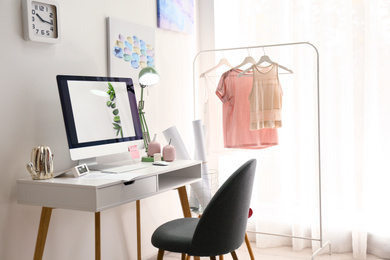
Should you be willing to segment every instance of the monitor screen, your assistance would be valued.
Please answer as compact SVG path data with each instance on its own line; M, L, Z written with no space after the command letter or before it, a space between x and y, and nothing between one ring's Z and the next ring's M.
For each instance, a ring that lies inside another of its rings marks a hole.
M143 149L143 140L141 126L137 106L133 83L131 78L78 76L58 75L57 81L65 126L70 154L72 160L79 160L85 163L93 164L98 156L99 157L128 151L128 147L135 144L139 149Z

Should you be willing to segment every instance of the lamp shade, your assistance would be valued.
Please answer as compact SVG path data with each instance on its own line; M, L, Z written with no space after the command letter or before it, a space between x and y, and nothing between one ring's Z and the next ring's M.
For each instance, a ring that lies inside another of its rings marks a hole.
M160 77L156 70L154 68L150 67L144 67L139 73L138 79L140 84L146 86L153 85L157 83L159 81Z

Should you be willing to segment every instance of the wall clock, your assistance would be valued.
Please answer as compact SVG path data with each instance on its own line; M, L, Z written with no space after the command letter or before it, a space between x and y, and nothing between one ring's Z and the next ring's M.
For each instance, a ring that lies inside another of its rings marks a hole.
M56 43L60 42L61 38L60 30L59 9L59 5L57 1L53 0L22 0L23 29L24 39L28 41L32 41L48 43Z

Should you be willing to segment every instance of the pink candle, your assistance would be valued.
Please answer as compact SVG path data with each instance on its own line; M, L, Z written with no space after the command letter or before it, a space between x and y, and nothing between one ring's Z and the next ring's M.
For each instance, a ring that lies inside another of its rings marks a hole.
M171 138L170 141L168 145L164 146L163 151L163 157L164 161L170 162L175 160L176 151L174 146L170 144L171 142Z

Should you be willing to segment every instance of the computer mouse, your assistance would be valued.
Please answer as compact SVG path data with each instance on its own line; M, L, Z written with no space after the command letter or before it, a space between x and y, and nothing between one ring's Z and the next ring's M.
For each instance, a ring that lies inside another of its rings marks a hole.
M170 164L168 162L164 161L156 161L152 163L153 165L162 166L167 166Z

